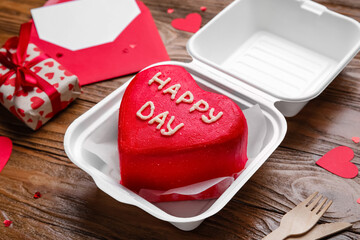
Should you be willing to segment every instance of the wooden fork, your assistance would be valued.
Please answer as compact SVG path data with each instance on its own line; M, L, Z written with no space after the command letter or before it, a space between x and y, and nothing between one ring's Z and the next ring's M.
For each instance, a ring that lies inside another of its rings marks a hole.
M318 192L315 192L305 200L292 209L292 210L285 214L281 220L279 227L264 238L262 240L279 240L287 238L288 236L297 235L303 234L309 230L317 223L320 218L332 204L331 199L322 210L321 208L325 203L329 199L324 198L322 202L316 206L322 197L321 194L317 199L310 203L311 200L314 199Z

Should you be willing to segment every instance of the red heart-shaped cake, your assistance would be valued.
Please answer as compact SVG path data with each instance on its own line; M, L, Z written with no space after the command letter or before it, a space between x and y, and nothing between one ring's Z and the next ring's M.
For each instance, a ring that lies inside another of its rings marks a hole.
M191 76L183 67L172 65L164 65L154 67L144 70L136 75L127 88L122 99L119 116L119 132L118 139L120 159L121 184L136 192L142 189L166 190L184 186L219 177L230 176L242 170L247 160L246 150L247 146L247 126L245 118L240 108L231 100L225 96L202 90ZM205 199L214 196L204 196Z

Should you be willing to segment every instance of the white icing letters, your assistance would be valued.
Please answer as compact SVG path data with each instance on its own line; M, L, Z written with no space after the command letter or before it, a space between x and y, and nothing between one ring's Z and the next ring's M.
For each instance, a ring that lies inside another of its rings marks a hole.
M182 102L186 103L190 103L189 104L193 102L194 98L193 94L189 91L187 91L181 95L176 101L176 104L178 104Z
M209 104L205 101L201 99L202 100L200 100L193 105L190 109L190 112L193 112L195 110L199 110L197 111L203 112L207 111L209 108ZM201 107L199 106L203 105L203 107Z
M164 112L160 114L159 114L152 119L148 122L150 125L154 123L155 122L159 123L158 124L156 128L156 129L160 129L164 123L166 119L166 118L169 113L167 110L166 112Z
M152 101L148 101L136 112L136 116L142 120L149 120L148 125L157 124L156 129L160 130L160 134L164 136L171 136L184 127L185 123L180 123L174 128L171 127L175 119L175 116L171 116L170 120L167 123L166 128L161 129L164 125L170 112L168 111L163 112L154 117L153 117L155 109L154 103ZM216 122L222 117L223 113L222 111L219 111L215 117L214 114L215 109L211 107L208 117L205 113L201 115L201 121L206 124L210 124ZM210 108L208 103L205 100L201 99L194 104L189 108L190 114L196 110L200 112L207 112ZM158 78L163 73L159 72L154 75L154 77L147 82L150 87L155 81L158 85L158 90L162 90L171 80L169 76L165 81ZM194 102L194 97L191 91L186 91L176 100L176 104L184 103L191 104ZM177 83L165 89L162 93L171 95L171 100L175 99L181 87L181 84ZM147 108L149 108L150 112L148 115L142 115Z
M164 94L168 93L171 94L171 99L174 100L179 89L180 89L181 85L180 84L176 84L172 86L163 91Z
M168 78L164 81L158 78L158 77L163 73L159 72L158 73L157 72L153 78L149 80L148 85L150 85L154 82L158 83L159 84L158 89L159 90L161 90L167 83L171 81L171 78L170 77Z
M171 125L175 118L176 117L172 116L167 125L167 131L168 129L167 133L164 129L161 129L161 134L166 136L170 136L174 134L181 128L184 126L184 123L181 123L177 125L173 130L171 127Z
M224 113L220 111L216 116L213 115L214 111L214 107L213 109L212 107L209 113L209 117L211 118L209 118L204 115L202 115L202 121L209 124L214 122L218 120L223 114Z
M138 117L143 120L147 120L147 119L151 118L154 113L154 111L155 107L153 102L151 101L146 102L139 110L138 110L136 114L137 116ZM146 116L145 117L142 113L149 105L150 107L150 113Z

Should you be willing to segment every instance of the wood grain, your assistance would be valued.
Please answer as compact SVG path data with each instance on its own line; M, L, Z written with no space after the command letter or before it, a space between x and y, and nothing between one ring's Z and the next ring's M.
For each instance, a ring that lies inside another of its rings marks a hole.
M68 160L63 147L63 139L66 129L74 120L128 80L131 76L122 77L83 87L83 95L36 133L28 129L5 109L0 106L0 134L11 138L14 143L14 150L9 162L0 175L0 222L7 218L13 221L12 227L6 228L0 224L0 239L172 239L260 239L278 226L282 215L314 191L319 191L334 201L333 205L320 221L325 222L347 221L354 224L353 228L331 238L339 240L360 239L360 205L355 202L360 196L360 178L344 179L331 174L315 165L316 160L336 146L343 145L351 147L355 153L354 163L359 167L360 163L360 146L351 141L351 137L360 135L360 57L358 54L326 90L318 97L310 102L296 117L288 118L288 132L282 144L252 178L220 212L204 221L198 228L190 232L183 232L169 224L153 217L138 208L120 203L98 189L91 178ZM190 62L191 58L186 51L186 43L193 34L173 29L170 24L172 19L182 17L191 12L198 12L203 16L203 26L232 1L207 1L173 0L144 0L154 18L171 60ZM18 33L20 24L30 19L30 9L44 5L44 0L1 0L0 5L0 44ZM317 0L330 9L360 21L360 2L356 0ZM34 200L33 195L37 191L42 192L42 198ZM167 14L167 8L175 8L174 14ZM200 12L200 6L207 6L207 12Z

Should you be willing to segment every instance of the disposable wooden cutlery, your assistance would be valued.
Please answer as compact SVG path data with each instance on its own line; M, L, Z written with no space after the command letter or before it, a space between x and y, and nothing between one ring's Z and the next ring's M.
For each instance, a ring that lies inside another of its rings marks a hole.
M314 240L321 239L323 238L339 232L346 229L351 227L353 225L352 224L344 222L334 222L336 223L332 223L320 224L316 225L308 232L302 235L286 238L286 240Z
M319 192L315 192L305 200L292 209L292 210L285 214L281 220L279 227L264 238L262 240L279 240L287 238L288 236L299 235L304 233L311 229L318 221L330 206L332 203L331 199L324 207L324 205L328 199L324 198L319 204L319 201L323 198L320 194L315 200L313 200L318 193Z

